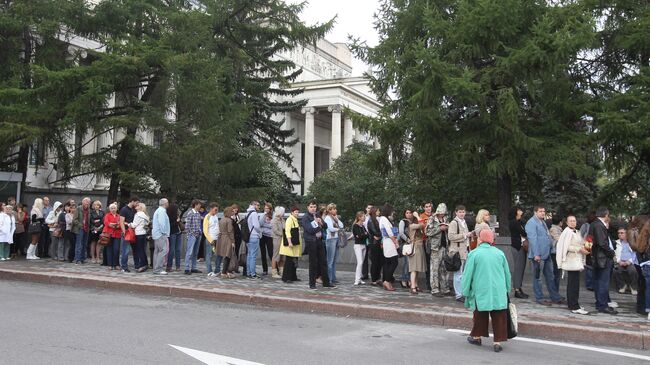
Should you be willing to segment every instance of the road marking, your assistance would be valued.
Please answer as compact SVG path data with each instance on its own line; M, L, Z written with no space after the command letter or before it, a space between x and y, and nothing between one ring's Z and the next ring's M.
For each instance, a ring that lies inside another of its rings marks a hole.
M205 364L210 365L265 365L260 363L224 356L192 349L173 345L170 344L168 345L188 355Z
M626 357L648 361L650 361L650 356L646 356L618 351L604 349L582 345L572 344L553 341L534 339L522 337L517 336L517 337L509 341L515 340L525 342L537 343L542 344L563 347L571 348L603 353L618 356ZM469 335L470 331L455 329L447 329L448 332L450 332L462 334Z

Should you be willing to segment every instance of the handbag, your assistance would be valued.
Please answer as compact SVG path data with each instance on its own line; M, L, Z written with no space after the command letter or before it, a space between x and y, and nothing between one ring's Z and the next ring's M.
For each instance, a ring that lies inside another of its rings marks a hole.
M124 236L124 240L132 244L135 243L136 239L135 231L133 228L129 227L126 232Z
M31 234L35 234L42 233L42 225L40 222L36 221L32 221L29 226L28 229L28 233Z
M338 248L344 248L348 245L349 239L349 238L345 232L339 232L339 235L337 244Z
M510 302L509 298L508 298L507 321L507 338L512 339L518 335L518 317L517 310L515 304Z
M470 237L470 241L469 250L471 251L475 249L478 245L478 238L476 235L472 235L471 239Z
M401 252L403 256L412 256L413 254L413 244L409 243L408 244L404 244L402 247Z
M107 246L110 243L111 239L111 234L107 232L102 232L99 237L98 244L103 246Z
M443 261L444 265L447 272L454 272L459 271L462 265L460 257L459 252L454 252L453 256L448 254L443 256Z
M57 227L57 229L56 227L52 233L52 237L59 238L63 237L63 230L61 228Z

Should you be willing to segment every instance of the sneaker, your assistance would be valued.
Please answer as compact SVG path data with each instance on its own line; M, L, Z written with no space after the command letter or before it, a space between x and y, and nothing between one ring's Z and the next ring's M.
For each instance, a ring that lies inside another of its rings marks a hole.
M615 309L611 307L607 307L606 309L599 309L598 311L599 313L603 313L613 315L617 315L618 313Z
M209 272L207 275L207 277L211 277L215 276L213 272Z
M124 273L130 273L130 271L127 267L127 269L122 269L121 272Z
M0 258L0 261L6 261L6 259L4 258Z
M314 284L314 286L309 286L309 289L312 290L317 290L317 288ZM648 319L650 320L650 312L648 315Z
M275 273L270 276L274 279L280 279L283 277Z
M586 315L590 314L589 313L589 312L582 308L580 308L578 309L570 311L575 314Z
M536 301L536 303L544 306L551 306L552 302L548 300L543 299L543 300Z
M191 275L192 272L189 270L185 270L184 273L186 275Z
M462 303L466 302L465 301L465 297L462 296L460 297L455 298L456 301Z
M608 305L608 307L614 308L618 308L619 306L617 302L611 301L613 302L609 302Z
M162 271L158 274L162 275L166 275L169 274L165 271Z
M625 294L627 286L625 285L617 291L621 294Z
M638 293L638 291L633 289L631 289L631 294L633 295L637 295Z

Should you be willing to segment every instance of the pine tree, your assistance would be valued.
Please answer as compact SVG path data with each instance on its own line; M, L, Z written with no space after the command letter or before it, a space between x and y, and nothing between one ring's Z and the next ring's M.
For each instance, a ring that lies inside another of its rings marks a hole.
M578 5L568 1L560 4L528 0L432 0L408 1L383 1L376 24L380 37L379 45L370 48L356 41L355 52L376 69L370 77L371 84L385 106L379 119L367 122L367 127L381 138L382 145L392 156L393 164L408 158L417 159L421 176L452 184L450 177L487 188L480 195L495 197L499 220L504 223L513 200L513 191L523 176L531 172L553 178L573 175L579 178L595 174L586 162L592 150L584 117L588 98L576 86L571 73L571 66L580 51L586 49L592 40L593 26L591 17ZM475 196L447 197L447 200L474 201ZM507 234L507 225L501 224L501 234ZM409 154L404 146L413 146Z

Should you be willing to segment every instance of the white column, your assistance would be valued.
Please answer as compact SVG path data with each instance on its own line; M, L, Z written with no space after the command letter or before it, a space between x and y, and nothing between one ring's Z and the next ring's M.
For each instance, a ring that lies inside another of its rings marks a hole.
M340 105L336 105L328 107L328 111L332 113L331 136L331 143L330 164L330 168L333 164L333 161L341 155L341 113L342 109Z
M302 113L305 114L305 135L304 140L305 144L304 161L304 168L303 179L305 192L307 191L314 178L315 173L314 169L315 155L315 127L314 120L315 108L311 107L306 108L302 108Z
M349 116L345 116L344 123L344 146L346 150L353 143L354 139L354 132L353 125L352 121Z

